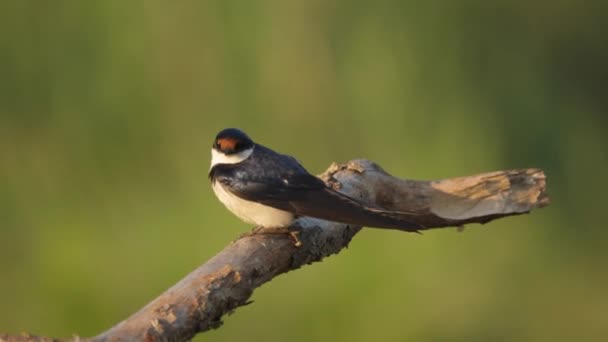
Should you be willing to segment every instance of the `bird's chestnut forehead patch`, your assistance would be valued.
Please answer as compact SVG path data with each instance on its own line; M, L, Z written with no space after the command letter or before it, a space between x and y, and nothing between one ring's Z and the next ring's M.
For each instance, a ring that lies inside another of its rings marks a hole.
M216 143L220 150L234 150L239 142L239 139L234 138L230 137L224 137L226 138L221 138L216 141Z

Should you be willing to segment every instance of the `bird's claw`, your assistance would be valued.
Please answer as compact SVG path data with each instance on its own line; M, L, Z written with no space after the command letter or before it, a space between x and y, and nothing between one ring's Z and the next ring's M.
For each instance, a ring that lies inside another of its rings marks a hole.
M295 247L298 247L302 245L299 235L300 231L298 230L293 230L285 227L271 228L259 226L255 226L251 231L243 233L239 237L239 239L253 236L258 235L279 235L288 234L290 238L293 242Z
M296 247L300 247L302 244L301 239L300 241L299 235L300 231L294 230L289 230L290 237L293 239L294 246Z

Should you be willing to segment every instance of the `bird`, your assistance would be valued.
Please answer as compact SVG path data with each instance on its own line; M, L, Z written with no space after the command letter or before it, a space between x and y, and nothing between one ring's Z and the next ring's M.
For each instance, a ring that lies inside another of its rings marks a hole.
M220 131L216 136L211 149L211 163L208 175L215 195L226 208L243 221L261 228L282 228L290 226L298 217L307 216L342 223L369 227L394 229L415 232L422 228L419 224L405 219L403 213L367 206L356 199L328 187L323 180L309 173L294 157L276 152L269 148L255 142L242 130L235 128L227 128Z

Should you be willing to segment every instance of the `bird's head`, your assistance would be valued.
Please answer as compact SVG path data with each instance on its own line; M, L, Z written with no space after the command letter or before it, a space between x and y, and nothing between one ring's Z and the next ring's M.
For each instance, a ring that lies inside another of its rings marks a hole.
M255 146L254 142L249 137L247 134L240 130L235 128L228 128L219 132L216 137L212 146L212 154L211 167L217 164L231 164L238 163L248 158L251 154Z

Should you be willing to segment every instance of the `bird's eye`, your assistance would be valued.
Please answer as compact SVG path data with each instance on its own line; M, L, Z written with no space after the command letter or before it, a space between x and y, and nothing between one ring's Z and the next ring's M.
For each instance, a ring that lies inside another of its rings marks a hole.
M238 151L239 150L243 147L243 144L241 142L237 142L234 148L234 149Z

